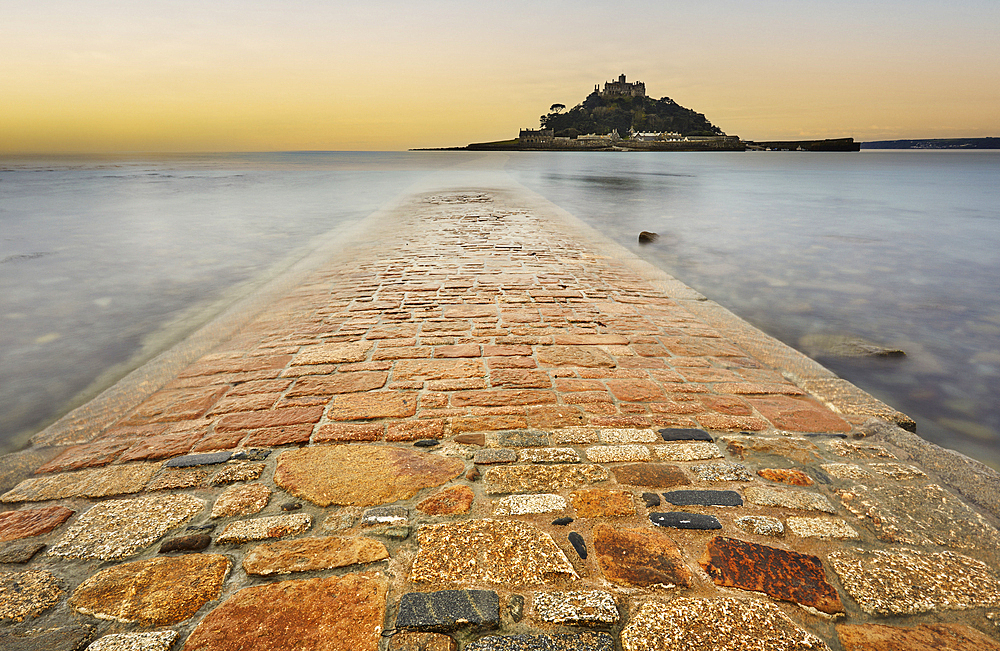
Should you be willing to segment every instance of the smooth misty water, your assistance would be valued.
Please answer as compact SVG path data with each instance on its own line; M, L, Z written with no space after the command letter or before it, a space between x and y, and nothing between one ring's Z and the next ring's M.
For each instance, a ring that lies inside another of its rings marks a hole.
M77 395L103 374L103 383L190 330L253 283L273 275L308 250L315 236L363 217L415 186L519 181L768 332L800 349L811 334L851 334L907 351L903 359L846 361L819 357L830 368L917 419L921 435L1000 466L1000 294L1000 152L874 152L852 154L762 153L516 153L483 158L471 153L357 153L182 156L125 160L98 158L0 161L0 405L0 440L19 441L65 411ZM660 233L659 242L640 247L635 240L641 229Z

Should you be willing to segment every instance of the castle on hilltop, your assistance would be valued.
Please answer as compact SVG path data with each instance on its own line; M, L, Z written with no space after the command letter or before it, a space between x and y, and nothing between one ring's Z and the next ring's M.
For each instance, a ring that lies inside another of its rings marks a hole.
M643 82L634 82L630 83L626 82L626 75L622 73L617 81L605 82L603 91L600 91L598 85L595 85L595 92L598 92L601 97L630 96L635 97L646 97L645 86Z

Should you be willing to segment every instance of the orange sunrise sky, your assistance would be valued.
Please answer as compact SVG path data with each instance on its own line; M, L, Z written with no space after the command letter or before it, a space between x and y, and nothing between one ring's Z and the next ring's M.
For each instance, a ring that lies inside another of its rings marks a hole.
M61 152L339 150L387 150L450 146L515 137L519 128L537 128L539 116L553 103L575 106L598 84L623 74L646 83L647 92L703 113L725 132L748 139L803 139L851 136L858 140L999 136L1000 127L1000 1L825 2L808 0L615 2L520 0L475 3L462 1L174 0L0 0L0 154Z

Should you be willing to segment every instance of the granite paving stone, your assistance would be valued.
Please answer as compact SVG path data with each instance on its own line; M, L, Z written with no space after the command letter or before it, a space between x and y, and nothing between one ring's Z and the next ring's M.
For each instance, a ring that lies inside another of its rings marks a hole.
M95 635L94 626L88 623L73 622L63 626L40 627L24 630L14 626L7 630L0 629L0 647L7 651L80 651Z
M658 431L664 441L702 441L713 442L712 436L707 432L703 430L690 428L665 428Z
M703 490L675 490L663 494L664 499L671 504L678 506L723 506L734 507L743 505L743 498L735 491Z
M870 459L896 459L895 455L882 445L849 441L835 440L827 442L827 445L831 451L840 456L855 459L867 460Z
M87 647L87 651L169 651L179 634L176 630L130 633L121 633L106 635L93 642Z
M744 489L744 497L748 503L763 506L778 507L797 510L818 511L829 513L835 513L836 511L827 498L818 493L788 489L782 489L767 487L752 486Z
M813 485L813 481L810 477L800 470L784 468L763 468L757 470L757 474L764 479L775 482L780 483L797 486L808 486Z
M835 478L863 481L872 479L872 474L866 469L855 464L843 463L827 463L820 466L823 470Z
M517 448L540 447L545 447L549 445L549 437L548 433L540 430L520 429L515 430L509 430L491 431L486 433L485 438L486 445L493 448L501 448L510 447Z
M756 515L758 516L743 516L735 519L734 522L740 529L748 533L766 536L781 536L784 532L784 526L781 520L773 517Z
M487 494L519 493L538 492L555 489L575 487L605 481L608 477L608 471L602 466L595 464L560 464L558 465L532 465L498 466L489 468L484 475Z
M504 516L537 514L563 510L567 508L566 499L556 494L523 494L519 495L509 495L494 502L493 516Z
M786 523L790 532L800 537L830 538L837 539L854 539L859 538L858 532L843 520L838 518L787 517Z
M483 519L447 524L424 525L418 531L419 550L411 568L410 580L414 582L457 584L482 582L503 585L538 585L578 577L576 572L564 553L547 534L524 522Z
M45 547L45 543L29 540L18 540L0 544L0 563L9 564L23 564L28 562L39 552Z
M914 651L1000 651L1000 644L983 633L968 626L957 624L924 624L916 626L893 626L874 624L842 624L837 626L837 635L845 651L895 651L899 650Z
M679 462L709 460L723 458L721 451L715 443L703 442L695 442L691 443L672 443L655 447L656 455L661 460Z
M824 460L815 444L804 437L746 436L722 437L721 441L726 444L727 451L743 459L748 455L770 455L784 457L803 464L809 464L819 462Z
M507 448L501 448L497 449L491 448L478 450L474 453L473 460L474 464L500 464L513 463L518 460L518 455L515 450Z
M416 508L420 511L429 515L438 516L454 515L469 512L474 501L474 494L471 489L466 486L452 486L434 494L417 503Z
M311 515L306 514L288 514L290 515L273 516L233 522L227 525L216 539L216 544L238 544L298 534L308 530L312 523Z
M935 483L921 486L901 486L891 485L871 487L856 485L849 490L844 489L835 491L846 508L857 516L871 522L880 541L918 545L933 544L965 549L1000 549L1000 533L982 516Z
M75 512L70 509L56 505L46 507L25 509L0 513L0 542L13 540L40 535L53 530L65 522Z
M501 636L484 636L466 645L465 650L470 651L614 651L614 640L608 633L598 632L583 632L581 633L561 633L534 635L524 634Z
M753 481L753 477L744 465L726 462L721 463L709 464L698 464L691 466L691 470L699 480L716 482L731 481L748 482Z
M371 538L318 537L265 543L252 548L246 555L242 563L243 569L249 574L266 576L345 567L357 564L367 564L389 558L389 553L384 544Z
M652 443L660 442L662 439L657 433L650 429L619 428L621 429L601 428L597 430L599 440L603 443L609 445Z
M56 604L63 594L59 579L51 572L35 569L18 572L0 572L0 623L5 623L10 621L19 622L36 617Z
M519 451L519 459L526 463L579 463L581 459L579 453L572 448L526 448Z
M97 572L78 586L69 600L70 605L75 611L102 619L109 619L124 623L135 623L148 627L171 625L189 619L206 603L218 597L231 565L228 557L218 554L190 554L182 556L161 557L116 565Z
M399 506L383 506L379 507L372 507L364 510L362 514L361 521L361 526L394 525L406 525L409 521L409 512L407 508Z
M292 648L313 651L378 651L385 617L387 583L382 576L373 572L330 577L284 581L245 588L237 592L205 616L188 638L183 649L187 651L285 651Z
M230 486L217 498L212 508L210 517L215 518L255 514L263 509L267 504L270 498L271 492L267 486L257 483Z
M620 635L623 651L747 651L829 651L829 647L818 637L800 628L786 615L772 603L755 599L743 600L731 597L705 598L680 597L667 603L652 601L644 602L631 617Z
M649 448L643 445L613 445L611 446L594 446L587 448L585 452L587 457L588 461L596 463L631 462L642 461L649 461L652 457Z
M451 637L445 634L426 632L411 632L395 631L389 639L388 651L457 651L457 642Z
M614 476L619 484L656 488L667 488L682 485L689 485L691 481L679 466L657 463L640 463L631 465L617 466L613 469Z
M532 607L534 619L541 622L574 626L608 626L616 624L619 620L619 615L614 598L610 593L598 590L578 590L574 591L535 592L532 597Z
M47 555L75 558L109 560L122 559L133 555L150 545L170 530L187 521L202 510L205 505L203 501L188 495L172 494L150 496L133 499L104 501L94 506L81 516L48 551Z
M23 481L0 497L0 502L13 503L24 501L43 501L76 497L93 498L116 496L134 493L141 491L161 466L157 463L133 463L32 478Z
M864 612L878 616L905 615L946 610L962 610L983 606L990 607L1000 605L1000 582L991 568L981 561L953 552L934 553L903 549L873 550L848 549L831 553L828 558L846 591L858 604Z
M732 538L716 537L711 540L699 562L707 574L718 585L765 593L777 600L794 602L830 614L845 612L836 589L827 581L822 563L818 557Z
M909 464L891 463L872 463L870 467L880 474L895 480L904 480L924 478L928 476L921 470Z
M656 526L680 529L707 530L713 530L722 528L720 521L712 515L682 512L653 512L649 514L650 521Z
M618 529L601 523L593 529L593 546L602 575L611 583L631 587L690 587L693 583L693 574L685 563L680 549L675 541L664 533L649 529Z
M284 452L278 459L274 482L293 495L324 507L332 504L341 505L371 506L389 503L410 498L422 489L441 485L465 471L465 464L461 460L413 450L388 446L350 444L304 448Z
M368 353L375 345L370 341L357 341L308 346L303 348L291 361L291 365L336 364L351 362L359 362L367 358Z
M500 623L500 607L498 594L490 590L445 590L429 593L407 593L402 596L395 625L397 629L418 631L449 632L462 628L475 631L496 629Z
M150 481L145 488L146 492L152 492L162 490L173 490L191 488L201 485L209 475L209 471L200 469L192 470L170 470L164 470Z
M224 466L211 478L210 483L213 485L222 485L239 482L252 481L258 479L263 472L265 465L261 463L243 462L230 462Z

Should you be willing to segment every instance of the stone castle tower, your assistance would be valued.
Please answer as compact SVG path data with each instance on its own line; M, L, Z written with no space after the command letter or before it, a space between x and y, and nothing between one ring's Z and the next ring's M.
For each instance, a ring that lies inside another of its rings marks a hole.
M598 90L600 89L595 84L595 90L600 96L605 97L624 96L643 97L646 95L645 90L645 86L643 82L626 82L626 75L622 73L617 81L605 82L603 91Z

